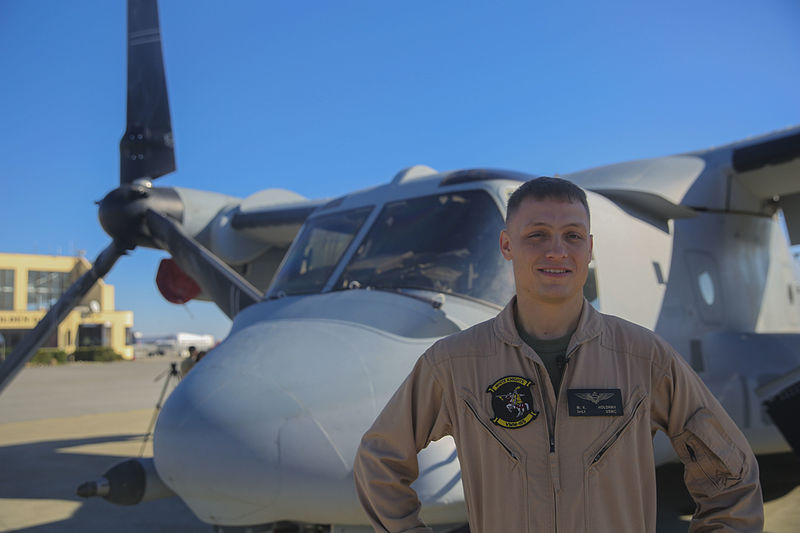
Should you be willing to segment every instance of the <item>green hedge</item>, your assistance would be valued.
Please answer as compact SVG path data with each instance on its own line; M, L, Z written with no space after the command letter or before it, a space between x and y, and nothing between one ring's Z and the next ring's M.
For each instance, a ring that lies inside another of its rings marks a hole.
M47 366L64 363L68 361L87 361L106 362L123 360L124 358L109 347L80 347L73 354L68 355L63 351L56 348L43 348L38 350L34 356L30 359L29 364Z
M95 347L80 347L74 352L73 357L75 361L88 361L103 362L124 360L122 356L109 347L93 346Z
M50 365L63 363L67 361L68 359L66 352L53 348L43 348L38 350L28 363L34 365Z

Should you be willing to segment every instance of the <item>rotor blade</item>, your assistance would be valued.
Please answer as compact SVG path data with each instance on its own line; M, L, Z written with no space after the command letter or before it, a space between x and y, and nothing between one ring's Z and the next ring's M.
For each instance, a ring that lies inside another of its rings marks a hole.
M128 55L127 120L126 131L120 142L120 184L130 183L140 178L154 179L175 170L175 159L169 105L164 70L158 11L156 0L128 0Z
M149 231L158 244L168 251L183 270L192 277L228 317L233 318L239 311L263 298L263 294L243 277L184 231L178 221L149 209L146 213L146 220Z
M126 248L115 240L97 256L91 269L85 273L71 285L32 330L25 335L0 366L0 393L5 387L52 334L63 320L80 300L84 297L97 281L108 273L119 257L126 253Z

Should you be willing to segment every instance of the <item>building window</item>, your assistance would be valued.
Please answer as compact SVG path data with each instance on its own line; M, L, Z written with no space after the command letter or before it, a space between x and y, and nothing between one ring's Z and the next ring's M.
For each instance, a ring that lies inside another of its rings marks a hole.
M32 270L28 272L28 295L27 310L49 309L60 297L65 291L68 286L69 276L69 272L58 272L38 271Z
M111 329L110 325L102 324L80 324L78 329L77 340L78 347L99 346L110 346L111 336Z
M0 269L0 310L13 310L14 290L14 270L6 269Z
M125 344L129 346L135 344L135 341L133 332L132 328L128 327L125 331Z

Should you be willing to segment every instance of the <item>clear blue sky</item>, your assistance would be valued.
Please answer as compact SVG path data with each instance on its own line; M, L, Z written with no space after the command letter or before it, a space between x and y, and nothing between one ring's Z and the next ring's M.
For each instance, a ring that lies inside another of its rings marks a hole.
M160 13L178 169L157 185L194 187L244 197L262 188L285 187L311 198L329 197L388 181L400 169L420 162L441 170L482 166L551 174L625 160L702 149L800 123L800 2L794 0L560 1L303 1L216 1L162 0ZM0 252L68 254L84 249L91 260L110 241L98 225L94 203L118 183L118 143L125 126L125 3L121 0L0 0L0 176L2 192ZM185 309L162 300L153 281L162 252L139 249L120 261L106 280L116 287L116 307L135 311L135 329L148 334L184 331L224 336L231 323L211 304L191 301Z

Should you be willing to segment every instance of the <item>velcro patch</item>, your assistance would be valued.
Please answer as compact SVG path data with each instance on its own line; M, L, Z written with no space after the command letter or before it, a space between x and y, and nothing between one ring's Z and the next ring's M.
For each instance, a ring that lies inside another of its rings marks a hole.
M568 394L569 416L623 416L622 394L620 389L568 389Z
M536 418L539 413L533 409L533 396L531 391L532 381L526 378L517 376L507 376L496 381L485 391L492 394L492 405L495 416L491 420L494 424L511 429L523 427Z

